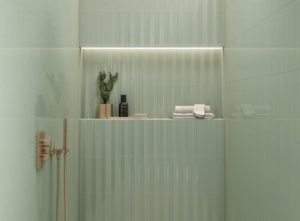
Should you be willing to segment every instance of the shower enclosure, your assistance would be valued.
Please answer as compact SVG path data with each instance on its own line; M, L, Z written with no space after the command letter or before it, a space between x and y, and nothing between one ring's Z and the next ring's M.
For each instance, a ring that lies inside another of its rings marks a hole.
M69 0L65 1L47 0L42 1L0 0L0 96L2 101L0 111L0 145L2 158L0 162L0 220L11 221L54 221L58 210L60 221L67 217L69 221L165 221L169 220L238 221L298 221L300 198L299 154L300 104L298 97L300 90L299 58L300 32L299 22L300 0L239 1L235 0L120 0ZM117 107L119 95L123 93L127 94L130 114L147 112L152 118L146 120L96 120L96 107L100 102L95 76L102 70L121 73L111 98L112 106ZM51 157L41 169L36 169L36 135L42 131L52 138L52 144L58 148L63 147L65 117L68 122L68 151L65 172L62 162L58 168L56 157ZM194 103L209 103L218 117L213 120L173 120L169 118L175 105L189 105ZM68 181L66 187L67 213L64 212L63 181Z

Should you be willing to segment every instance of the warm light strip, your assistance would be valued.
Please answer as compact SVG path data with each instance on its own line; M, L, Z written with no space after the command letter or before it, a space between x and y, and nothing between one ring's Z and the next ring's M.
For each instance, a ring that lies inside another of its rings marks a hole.
M221 50L224 48L220 47L81 47L82 50Z

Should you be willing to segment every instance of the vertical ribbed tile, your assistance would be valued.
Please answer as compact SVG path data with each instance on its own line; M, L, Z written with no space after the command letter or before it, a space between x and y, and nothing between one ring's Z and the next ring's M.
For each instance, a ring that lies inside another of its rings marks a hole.
M222 46L224 41L224 6L223 0L166 0L154 1L146 0L142 1L132 0L111 0L110 2L103 0L93 1L95 0L80 0L80 45L83 46L202 46Z
M176 121L172 120L118 121L81 120L81 160L80 164L82 169L80 173L81 181L80 195L82 200L81 211L81 220L92 221L100 220L107 221L117 220L134 221L142 220L147 221L173 220L177 221L188 220L196 221L201 220L210 221L208 220L224 221L224 157L216 153L216 149L224 149L224 122L220 120L205 121L181 120ZM201 145L198 141L206 140Z

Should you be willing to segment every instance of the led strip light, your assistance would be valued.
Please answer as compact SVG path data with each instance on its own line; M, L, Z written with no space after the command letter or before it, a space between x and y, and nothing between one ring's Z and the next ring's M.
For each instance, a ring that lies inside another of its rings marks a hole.
M221 50L224 48L222 47L81 47L82 50Z

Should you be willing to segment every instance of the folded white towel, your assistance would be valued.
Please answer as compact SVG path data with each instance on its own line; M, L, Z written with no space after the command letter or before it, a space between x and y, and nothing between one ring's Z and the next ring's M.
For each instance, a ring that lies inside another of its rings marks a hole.
M193 113L194 109L194 106L175 106L175 113ZM209 105L205 105L205 112L211 112L211 106Z
M180 113L173 113L172 118L177 119L188 119L195 118L194 114L192 113L184 113L186 114L182 113L184 114Z
M173 113L173 116L194 116L194 114L192 113Z
M212 113L205 113L205 115L204 116L192 114L188 113L189 114L183 114L173 113L172 116L173 119L192 119L196 118L201 119L214 119L215 117L216 116Z
M175 106L175 113L193 113L194 106Z
M211 114L211 108L209 105L201 104L196 104L193 106L175 106L175 111L172 115L172 118L175 119L191 119L195 118L204 119L211 119L215 118L215 116L212 112Z
M216 116L212 113L205 113L205 115L204 116L200 115L195 115L196 118L203 119L214 119L215 117Z
M205 113L205 119L214 119L215 117L216 116L212 113Z
M193 117L180 117L174 116L171 118L176 119L195 119L194 115Z

